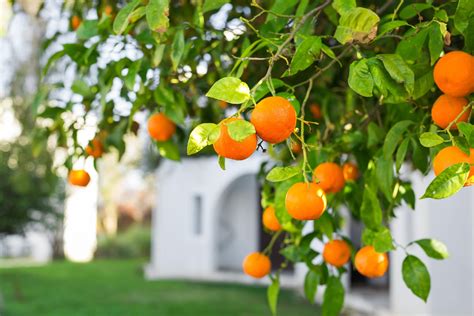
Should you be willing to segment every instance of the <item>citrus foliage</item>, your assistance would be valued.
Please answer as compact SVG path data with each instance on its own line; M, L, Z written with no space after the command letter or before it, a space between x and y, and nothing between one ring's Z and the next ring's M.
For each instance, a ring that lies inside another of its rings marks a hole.
M255 1L198 0L194 1L134 0L116 5L102 0L98 6L83 0L64 10L72 13L71 28L76 32L76 41L62 45L62 49L52 54L44 69L45 74L60 59L78 70L74 82L69 86L45 76L45 88L34 108L39 119L50 119L49 134L58 139L58 145L71 147L66 166L87 153L77 144L76 135L89 115L98 116L99 138L105 151L125 152L124 134L136 131L135 113L142 112L158 113L167 123L165 138L153 136L163 133L159 123L151 134L162 157L179 160L187 145L187 154L212 153L211 144L219 156L219 164L225 169L225 158L241 160L264 148L270 162L264 166L262 207L273 209L269 216L278 220L272 241L263 252L249 255L244 262L244 269L250 276L261 277L270 272L269 255L278 236L285 234L285 247L280 250L289 262L304 262L309 268L304 285L306 294L312 302L319 285L326 285L323 306L323 315L337 315L345 302L341 277L346 271L346 249L351 243L341 232L343 221L340 210L347 207L353 217L364 224L361 250L352 249L357 270L366 277L380 277L386 272L388 264L387 252L401 249L407 253L401 273L408 287L424 301L430 292L430 276L423 262L409 253L412 245L400 245L392 237L389 226L398 206L405 203L415 208L416 197L409 180L402 176L415 170L427 175L434 158L436 176L422 198L446 198L472 182L473 168L474 126L469 123L474 87L474 9L472 1L357 1L353 0L299 1L289 0ZM309 246L315 238L325 242L344 239L343 257L328 253L326 260ZM440 241L425 239L416 241L429 257L440 259L447 258L447 251ZM279 289L279 267L274 267L267 298L271 309L275 313ZM436 153L450 145L458 150L436 169ZM121 100L131 105L126 111L118 107L110 92L117 84ZM53 92L64 87L80 99L58 100ZM62 118L77 105L83 106L82 115L68 122ZM303 233L304 225L313 225L313 232ZM136 54L126 54L124 47L134 48ZM48 43L57 42L61 34L56 34ZM440 106L440 90L447 95ZM277 106L285 110L275 113ZM269 142L257 141L257 136Z

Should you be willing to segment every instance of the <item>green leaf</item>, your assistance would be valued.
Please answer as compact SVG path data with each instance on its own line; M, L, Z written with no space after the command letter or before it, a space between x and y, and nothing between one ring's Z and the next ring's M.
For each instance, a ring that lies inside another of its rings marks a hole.
M474 126L471 124L465 122L461 122L456 124L458 128L459 131L463 134L467 141L469 145L469 147L474 148Z
M171 141L168 141L164 142L155 142L157 143L157 147L161 156L171 160L178 161L180 161L180 157L179 150L176 144Z
M275 214L282 227L285 228L284 224L290 222L292 218L286 209L285 203L286 195L290 187L295 183L301 181L301 177L296 177L296 176L289 179L279 183L275 190Z
M375 232L373 236L373 244L372 244L376 251L380 253L384 253L390 251L394 249L393 242L390 230L388 228L384 227L381 231Z
M141 2L141 0L133 0L133 1L129 3L120 10L117 15L114 21L113 26L113 31L117 34L122 34L125 30L129 24L129 18L132 13L135 9Z
M53 54L48 60L42 71L42 76L45 76L47 73L52 64L59 59L64 56L66 52L65 53L64 49Z
M300 71L304 70L314 63L319 57L321 50L322 42L320 37L316 36L310 36L304 40L297 46L296 51L292 59L289 70L289 75L293 75Z
M187 154L192 155L197 153L207 146L212 144L210 137L215 130L219 131L220 129L218 125L211 123L204 123L195 127L190 134L187 146Z
M256 133L255 127L249 122L245 120L236 120L229 123L226 123L228 133L231 138L236 141L240 142L244 141L247 137Z
M401 143L396 153L396 170L398 173L405 159L407 153L410 140L409 138L405 138Z
M451 166L447 168L436 177L429 185L421 199L425 198L442 199L451 196L460 190L464 185L468 177L470 171L470 167L468 163L459 163Z
M456 136L454 137L453 138L453 144L460 149L467 155L469 156L470 154L470 148L466 138L465 138L461 136Z
M271 182L278 182L286 180L295 176L301 172L301 169L297 167L292 166L289 166L285 167L277 167L273 168L267 175L265 179Z
M378 200L376 195L370 187L366 185L365 188L361 208L361 218L364 224L369 228L373 230L377 230L381 226L382 222L382 211Z
M429 91L433 88L434 84L433 73L431 68L428 72L416 78L415 82L415 86L413 94L413 99L416 100L423 96Z
M393 155L398 144L401 140L404 134L410 126L414 124L414 122L409 120L406 120L395 123L389 131L386 136L385 141L383 147L383 153L385 158L389 158Z
M320 276L319 275L316 271L312 270L308 270L308 271L305 277L304 284L304 292L307 299L312 303L314 303L315 297L317 290L318 285L320 280Z
M393 162L391 158L379 157L376 162L376 176L378 184L380 189L387 199L388 201L392 201L393 185Z
M221 169L224 170L226 169L225 164L225 157L219 156L218 159L218 163Z
M421 239L416 241L415 241L424 251L428 256L434 259L440 260L445 259L449 257L449 254L446 246L441 242L437 240L433 239Z
M166 32L169 27L169 18L168 20L169 13L169 0L149 0L148 4L146 8L146 18L148 25L152 31L160 33Z
M416 16L424 10L429 9L427 8L432 8L432 5L425 3L413 3L415 4L410 4L406 6L400 11L399 15L401 19L407 20L412 18Z
M184 34L183 30L178 30L175 34L173 42L171 48L171 59L173 67L173 70L176 70L179 65L179 64L184 53L184 49L185 43L184 38Z
M166 46L165 44L157 44L153 53L152 60L152 66L156 68L157 67L158 67L163 59L164 54Z
M225 77L215 82L206 95L208 97L213 98L219 100L225 101L231 104L240 104L245 102L250 99L250 90L247 84L239 79L232 77Z
M276 315L277 309L278 298L280 287L278 278L274 278L272 281L272 284L268 287L267 292L267 299L269 307L272 313L272 315Z
M349 71L349 76L348 83L351 89L357 93L363 96L367 97L371 97L374 85L373 78L368 66L366 58L361 60L351 63Z
M144 16L145 16L146 12L146 7L138 7L133 11L129 17L129 22L133 24L134 23L135 23L139 20Z
M472 15L474 11L474 2L471 0L459 0L458 3L456 11L454 17L454 24L457 30L466 36L465 32L467 29L469 24L472 19Z
M402 264L402 273L403 279L408 288L417 296L426 302L429 295L430 289L430 276L428 271L426 267L422 261L416 257L412 255L408 255L404 260Z
M367 142L367 146L370 147L374 146L378 144L384 139L385 133L376 123L372 122L371 121L368 125L367 130L368 135Z
M97 35L98 35L98 20L87 20L82 23L81 24L77 30L76 33L77 38L81 40L86 40Z
M381 25L380 26L378 30L378 38L387 33L393 30L402 26L406 26L409 25L406 21L398 20L393 20L395 21L390 21Z
M438 23L432 23L434 24L430 27L428 45L430 54L431 64L432 65L436 64L435 63L439 58L443 50L444 44L444 40L443 35L441 31L440 26Z
M386 227L381 227L378 231L365 228L362 235L362 241L364 245L370 245L374 247L376 251L382 253L387 252L394 249L393 242L390 230Z
M204 13L215 10L220 8L225 4L230 2L230 0L205 0L203 7L203 13Z
M385 68L389 74L396 82L404 84L406 91L411 95L414 90L414 74L413 72L399 55L395 54L380 54L376 57L381 60Z
M142 59L138 59L132 63L128 69L128 72L124 79L125 87L126 85L127 89L133 91L135 84L137 75L140 69Z
M71 88L72 92L84 96L82 97L87 97L92 95L91 87L86 82L81 79L77 79L73 81Z
M444 139L436 133L432 132L426 132L422 134L421 134L419 139L421 144L421 145L428 148L436 146L443 143L444 141Z
M344 303L344 297L345 291L343 286L339 278L332 276L330 276L327 283L326 289L324 294L324 298L322 306L322 316L335 316L339 315Z
M332 221L332 217L326 212L325 211L317 221L314 221L314 230L322 233L328 237L330 239L332 239L334 230L334 226Z
M341 16L348 13L352 10L356 8L357 4L356 5L356 0L334 0L334 3L333 1L332 6Z
M341 44L345 44L349 42L355 42L368 43L375 38L377 31L377 25L380 19L376 13L369 9L360 7L358 7L348 11L343 15L341 17L334 36Z

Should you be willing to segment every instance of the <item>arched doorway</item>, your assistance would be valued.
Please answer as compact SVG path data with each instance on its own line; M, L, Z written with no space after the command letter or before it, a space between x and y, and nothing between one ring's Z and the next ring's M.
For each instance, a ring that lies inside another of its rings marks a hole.
M255 174L245 174L232 181L223 192L215 212L215 217L216 233L215 238L216 268L220 271L241 271L241 264L244 257L250 252L258 250L259 243L260 211L259 191L256 176Z

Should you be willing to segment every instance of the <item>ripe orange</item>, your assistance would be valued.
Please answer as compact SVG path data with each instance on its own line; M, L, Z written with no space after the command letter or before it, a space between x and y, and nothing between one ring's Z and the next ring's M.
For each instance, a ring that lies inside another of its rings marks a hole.
M168 117L161 113L156 113L151 116L148 121L148 131L150 136L157 141L166 141L170 139L174 134L176 130L176 126Z
M330 162L326 162L319 165L314 169L313 176L313 181L319 184L324 191L328 193L336 193L340 191L344 187L345 183L344 175L343 170L340 166L335 163Z
M220 100L219 100L218 104L221 109L226 109L228 107L228 103L224 101Z
M349 245L343 240L332 240L325 244L323 254L324 261L336 267L341 267L349 261L351 254L351 250Z
M358 251L355 257L354 263L356 268L359 273L369 278L375 278L383 276L386 272L389 264L388 257L386 253L380 253L376 252L373 246L365 246Z
M265 98L258 103L252 113L250 120L255 127L260 138L272 144L280 143L289 137L296 127L296 111L288 100L282 97L275 96Z
M474 91L474 57L467 53L460 51L454 51L448 53L439 59L434 68L433 76L436 84L445 94L457 97L462 97L468 95Z
M243 160L249 157L256 150L257 144L257 139L256 134L250 135L242 141L240 142L232 139L228 133L227 128L227 124L233 121L242 119L233 117L223 120L220 124L220 134L217 140L213 145L214 149L218 155L227 158L237 160Z
M462 97L455 97L444 94L439 97L435 102L431 110L432 118L435 124L441 128L447 128L450 123L455 120L469 102L466 98ZM469 118L470 113L472 109L467 109L456 122L466 122ZM450 129L457 129L456 123L454 123Z
M87 155L91 156L95 158L99 158L102 156L103 152L103 146L101 141L96 136L85 149Z
M462 150L455 146L448 146L439 151L437 155L433 158L433 166L434 172L437 177L440 173L444 170L452 165L464 162L474 164L474 148L470 148L470 155L465 154ZM469 176L464 186L474 185L474 166L471 164Z
M322 118L322 114L320 106L317 104L311 104L309 108L312 115L315 119L320 119Z
M312 220L317 219L322 215L325 210L327 203L325 192L323 190L318 184L312 183L299 182L292 185L286 194L285 203L288 213L294 218L298 220Z
M346 181L354 181L358 179L359 175L359 171L357 165L351 162L348 162L344 164L342 169L343 171L343 176Z
M84 187L87 186L90 181L90 176L86 171L82 169L77 169L79 170L71 170L69 174L69 183L73 185L80 186Z
M271 231L278 231L282 228L275 214L275 210L273 206L268 206L264 211L262 215L262 220L264 227Z
M292 141L291 144L291 150L294 154L298 154L302 152L302 147L301 143L300 143L296 141Z
M258 252L254 252L246 256L243 262L243 270L246 274L255 278L261 278L265 276L270 273L271 269L271 262L268 256Z
M75 15L73 17L72 15L71 22L71 26L74 31L78 29L80 26L82 22L81 18L79 16Z
M111 5L106 5L104 9L104 11L105 15L110 16L112 16L113 12L113 9Z

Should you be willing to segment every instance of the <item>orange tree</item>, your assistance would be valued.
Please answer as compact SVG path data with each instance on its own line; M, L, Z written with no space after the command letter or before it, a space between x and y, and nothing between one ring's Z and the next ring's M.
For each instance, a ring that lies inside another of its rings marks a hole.
M379 277L385 274L389 265L387 253L398 250L406 253L400 276L415 295L426 301L430 291L430 276L424 263L411 253L413 247L421 247L429 258L444 259L449 255L441 241L426 238L402 246L392 238L389 223L404 202L414 209L416 200L409 178L402 176L400 170L430 172L433 161L436 176L421 198L445 199L473 182L474 128L470 121L474 83L474 4L471 0L448 1L289 0L247 1L212 0L176 1L163 0L93 1L77 0L64 4L63 15L70 19L70 31L75 33L74 40L65 43L61 31L49 38L46 44L61 43L54 53L47 49L50 58L44 67L44 84L33 107L41 124L58 145L68 147L67 168L79 157L90 155L89 159L100 159L102 152L117 150L121 155L125 150L124 134L137 132L136 112L144 112L151 117L147 127L159 154L168 159L179 160L182 155L219 154L219 166L225 170L225 159L245 160L256 150L264 152L269 161L262 168L262 205L266 210L263 221L273 237L267 248L244 259L244 272L255 277L271 276L267 299L272 312L276 313L280 267L271 267L269 256L279 235L285 236L281 252L288 262L302 262L309 267L303 289L312 302L319 285L325 285L323 315L337 315L343 306L344 294L341 277L347 270L347 262L352 259L357 270L367 277ZM359 252L342 232L341 208L349 209L353 217L363 223L362 248ZM98 131L87 150L79 145L76 135L90 115L99 118ZM54 80L59 65L76 69L72 84ZM316 252L310 245L315 238L327 244L323 253ZM70 98L58 97L58 90L69 91ZM313 227L310 233L302 233L305 224Z

